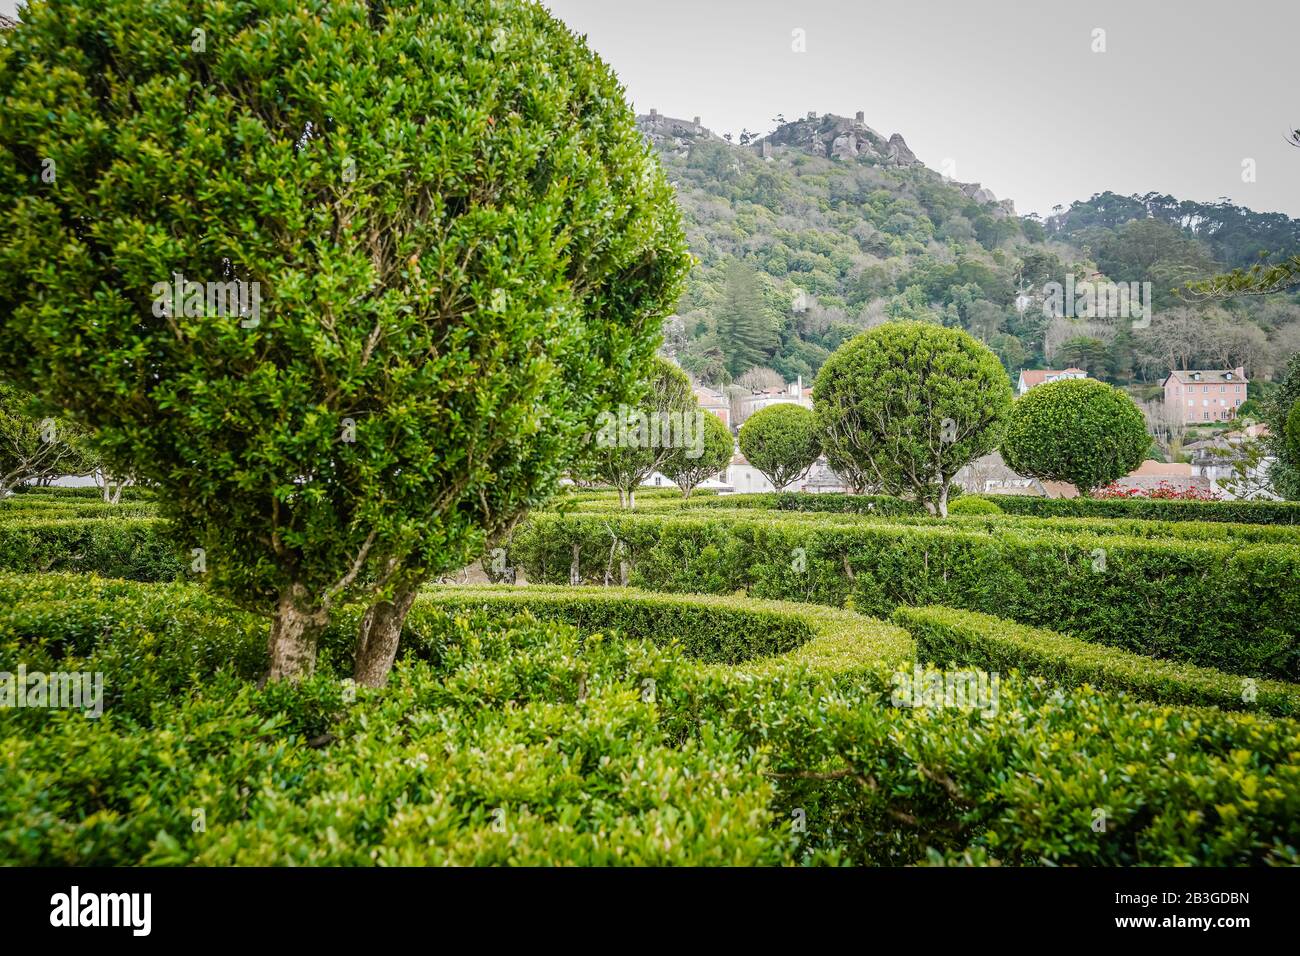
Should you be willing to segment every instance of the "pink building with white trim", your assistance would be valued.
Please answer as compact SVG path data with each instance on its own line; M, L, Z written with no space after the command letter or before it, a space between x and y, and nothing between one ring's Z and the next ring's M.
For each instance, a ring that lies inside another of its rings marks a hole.
M1247 380L1243 366L1232 370L1172 370L1163 383L1165 406L1171 421L1187 424L1229 421L1237 417L1238 409L1247 399Z

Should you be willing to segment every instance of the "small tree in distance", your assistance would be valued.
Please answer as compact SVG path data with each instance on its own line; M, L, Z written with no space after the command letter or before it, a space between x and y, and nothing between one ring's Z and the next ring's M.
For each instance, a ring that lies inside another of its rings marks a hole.
M14 488L33 482L43 484L56 477L67 475L85 475L94 470L94 460L86 446L84 431L63 418L39 417L31 411L31 396L8 385L0 384L0 498L11 494Z
M740 449L748 461L764 475L778 492L805 475L821 454L821 445L815 416L808 408L792 403L780 403L763 408L748 418L740 428L738 437Z
M1018 474L1074 484L1084 497L1122 477L1141 464L1151 443L1142 412L1126 393L1107 384L1089 379L1072 379L1038 385L1016 401L1001 449L1006 464Z
M629 509L635 508L635 489L654 472L661 469L668 457L677 449L688 450L699 445L701 423L696 416L702 414L687 375L670 361L656 354L649 366L653 373L646 379L642 402L602 411L598 417L598 429L589 461L589 473L619 491L620 505Z
M663 463L660 470L682 490L684 498L688 499L695 488L703 481L726 468L733 454L735 442L730 429L715 415L699 410L703 428L702 453L692 458L693 448L674 448Z
M858 488L869 487L919 501L933 514L946 516L950 485L960 467L996 448L1013 398L1009 378L995 353L963 331L919 321L888 322L851 339L834 352L820 370L814 385L814 406L829 464Z

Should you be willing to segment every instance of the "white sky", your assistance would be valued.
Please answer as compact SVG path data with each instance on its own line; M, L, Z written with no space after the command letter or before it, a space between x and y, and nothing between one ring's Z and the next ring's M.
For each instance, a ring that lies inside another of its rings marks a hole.
M868 124L886 135L899 131L921 160L937 170L951 159L957 180L981 182L1022 212L1040 212L1108 189L1124 194L1154 191L1207 202L1223 196L1258 211L1281 211L1300 218L1300 150L1284 143L1286 131L1300 127L1300 67L1292 45L1300 34L1300 1L1288 0L854 0L543 0L549 8L588 41L617 71L637 109L701 120L716 132L767 131L778 112L793 118L811 110L849 115L863 109ZM1092 53L1093 30L1105 29L1106 53ZM792 52L792 30L805 30L806 53ZM1255 160L1256 182L1242 182L1242 162ZM0 0L0 11L13 15L16 0Z
M1300 150L1284 143L1286 131L1300 127L1300 69L1293 44L1300 33L1300 2L1293 0L905 0L543 0L553 13L581 34L615 68L637 108L701 121L716 132L770 129L772 117L864 111L867 123L887 136L899 131L921 160L936 170L951 158L957 180L981 182L1025 212L1040 212L1108 189L1124 194L1154 191L1207 202L1224 196L1258 211L1281 211L1300 218ZM1092 53L1093 28L1105 29L1106 53ZM1242 182L1242 160L1256 160L1256 182ZM806 53L792 52L794 29L805 30Z

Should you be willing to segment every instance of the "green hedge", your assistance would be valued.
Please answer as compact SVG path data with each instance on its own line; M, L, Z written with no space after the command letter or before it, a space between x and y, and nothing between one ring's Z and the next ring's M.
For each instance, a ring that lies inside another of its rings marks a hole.
M1043 517L1087 517L1130 518L1167 521L1217 521L1256 524L1300 525L1300 502L1280 501L1196 501L1128 498L1122 499L1059 498L1055 499L1027 496L987 494L979 496L995 503L1006 513L1031 515Z
M142 581L173 580L188 572L189 563L165 537L161 520L143 518L112 520L87 519L49 520L37 517L0 521L0 570L23 572L65 571L102 574Z
M851 525L877 523L980 532L992 535L1011 533L1021 537L1049 537L1065 533L1088 535L1115 535L1138 538L1199 541L1223 541L1300 546L1300 525L1272 525L1198 521L1164 521L1129 518L1044 518L1026 515L1007 515L994 512L950 514L946 519L924 514L902 514L885 517L864 513L798 511L764 512L765 516L793 522ZM672 514L683 516L706 514L711 517L751 520L757 516L755 508L726 508L724 498L706 511L682 509L679 503L670 509L657 506L637 509L636 513ZM593 507L575 510L619 514L623 511ZM957 500L988 504L978 498Z
M88 500L102 500L102 489L95 486L61 487L56 486L28 486L14 488L14 496L6 500L12 501L22 499L44 498L54 500L84 502ZM157 493L153 488L135 485L125 487L120 497L120 503L130 503L156 500Z
M579 581L623 583L656 591L730 594L742 590L756 597L844 606L883 618L900 605L940 604L987 612L1155 657L1178 660L1249 676L1300 678L1300 549L1275 545L1242 546L1239 542L1173 542L1098 535L989 533L881 522L825 523L770 517L556 514L538 513L516 531L509 553L533 584L569 582L576 550Z
M894 612L893 620L908 630L916 641L918 660L941 665L969 665L994 671L1018 669L1069 685L1086 684L1103 691L1122 691L1155 702L1217 706L1229 710L1255 710L1278 715L1294 716L1300 714L1300 685L1280 681L1248 679L1193 665L1157 660L1047 630L1032 628L985 614L942 607L901 607Z
M693 497L685 506L689 508L749 508L785 512L804 512L872 515L887 517L898 515L926 515L926 509L918 503L887 495L859 495L836 493L769 492L725 495L721 495L696 502Z
M707 663L746 664L745 672L755 673L792 665L837 672L891 671L914 661L914 645L905 632L895 626L841 609L728 596L669 595L624 588L531 586L520 588L485 586L429 588L417 603L485 612L500 619L525 611L545 620L560 620L585 631L614 630L629 637L661 643L674 642L691 658Z
M1292 720L1152 704L1105 694L1059 695L1009 673L1001 682L998 706L986 712L891 706L889 689L844 675L846 670L749 661L732 666L694 661L670 638L683 619L669 611L644 639L609 640L556 621L503 617L506 610L595 614L586 594L511 598L506 592L432 592L417 601L390 685L380 692L340 684L353 608L329 631L318 675L300 685L254 686L264 622L214 603L193 585L146 585L64 575L0 577L0 670L15 660L101 670L120 697L95 721L73 712L0 709L0 865L739 864L846 863L905 864L952 858L1012 864L1215 865L1300 863L1300 725ZM834 611L760 605L754 624L788 613L806 621L811 636L789 659L834 635L851 659L862 644L903 649L898 629ZM654 617L623 610L602 591L589 596L615 623L650 628ZM726 614L744 606L705 597L701 603ZM661 597L628 594L627 601L661 609Z
M67 520L83 518L110 518L155 517L159 511L155 503L148 501L114 504L97 501L54 499L41 496L17 496L0 502L0 522L31 519L52 520Z

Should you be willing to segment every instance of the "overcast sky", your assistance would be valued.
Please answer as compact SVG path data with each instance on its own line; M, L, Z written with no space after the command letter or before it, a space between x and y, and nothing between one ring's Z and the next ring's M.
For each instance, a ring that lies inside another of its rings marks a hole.
M983 183L1022 212L1040 212L1108 189L1127 194L1154 191L1205 201L1227 198L1259 211L1281 211L1300 218L1300 150L1285 145L1285 132L1300 126L1300 67L1293 46L1300 33L1299 0L1032 0L544 0L553 12L581 34L616 69L637 109L694 118L718 132L769 131L774 116L864 111L867 123L887 136L898 131L923 162L962 181ZM1242 182L1245 159L1255 160L1255 182ZM1105 52L1093 52L1097 29L1104 30ZM803 31L805 52L794 52L795 30ZM0 11L13 14L15 0L0 0Z
M1108 189L1124 194L1154 191L1207 202L1224 196L1258 211L1281 211L1300 218L1300 150L1284 143L1285 132L1300 126L1300 65L1294 47L1300 28L1299 0L1088 0L799 0L545 0L547 7L588 40L619 74L637 108L689 119L697 115L716 132L769 131L778 112L790 118L812 111L850 116L862 109L868 124L887 136L898 131L922 161L936 170L952 159L957 180L983 183L1022 212L1040 212ZM1242 182L1242 162L1255 159L1256 182ZM792 31L805 30L806 52L794 53ZM1105 52L1093 53L1093 30L1104 29Z

